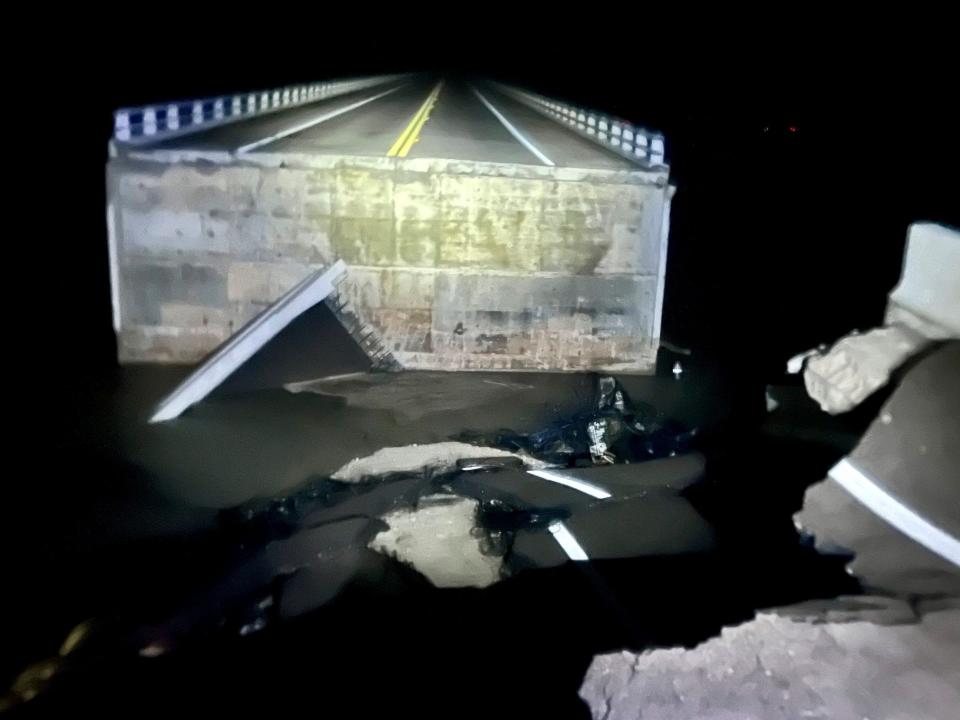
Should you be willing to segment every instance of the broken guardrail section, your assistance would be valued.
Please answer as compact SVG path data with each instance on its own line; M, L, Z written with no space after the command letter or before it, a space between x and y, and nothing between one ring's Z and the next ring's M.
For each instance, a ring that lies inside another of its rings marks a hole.
M288 291L222 345L159 404L149 422L154 423L176 418L190 406L202 400L300 315L320 303L325 303L367 355L376 369L396 369L400 366L372 330L364 326L341 297L336 286L346 276L347 265L340 259L330 267L314 272Z

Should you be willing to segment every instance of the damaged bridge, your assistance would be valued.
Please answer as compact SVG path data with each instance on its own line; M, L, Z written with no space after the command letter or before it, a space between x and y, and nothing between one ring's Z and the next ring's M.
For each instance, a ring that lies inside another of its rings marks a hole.
M659 342L671 195L662 137L608 117L500 84L419 76L383 76L117 111L108 170L108 218L114 322L121 361L191 363L202 359L311 274L343 260L347 270L329 306L346 309L365 346L406 368L441 370L600 370L642 373L652 371Z

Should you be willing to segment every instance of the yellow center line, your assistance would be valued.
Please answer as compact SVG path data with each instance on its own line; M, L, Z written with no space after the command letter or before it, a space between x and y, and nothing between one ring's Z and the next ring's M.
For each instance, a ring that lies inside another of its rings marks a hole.
M391 147L386 157L406 157L413 145L419 138L419 134L423 126L429 118L432 109L436 102L443 84L442 79L433 89L429 96Z

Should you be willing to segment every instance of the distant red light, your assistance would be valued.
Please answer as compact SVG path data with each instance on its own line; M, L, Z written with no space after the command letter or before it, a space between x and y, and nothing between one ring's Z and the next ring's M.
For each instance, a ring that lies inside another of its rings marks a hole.
M797 127L795 126L789 126L788 129L788 131L792 133L796 133L797 131Z

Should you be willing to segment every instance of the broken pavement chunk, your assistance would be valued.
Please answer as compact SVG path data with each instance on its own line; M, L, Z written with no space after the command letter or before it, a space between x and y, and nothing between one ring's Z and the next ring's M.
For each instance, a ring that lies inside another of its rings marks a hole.
M367 478L396 473L442 472L453 470L461 460L483 458L519 458L525 461L532 460L517 453L489 447L480 447L460 442L451 442L436 443L383 448L368 456L355 459L338 469L331 477L342 482L360 482ZM541 463L531 463L539 467Z
M479 503L475 500L446 495L434 495L422 498L416 509L395 511L383 517L389 528L377 534L369 543L369 547L414 567L436 586L442 588L465 587L486 587L501 579L502 558L486 554L482 551L481 538L485 532L477 528L476 517Z
M925 346L929 340L904 326L890 326L848 336L840 340L826 354L810 356L807 360L804 372L804 382L810 396L819 403L821 409L831 414L835 414L851 410L889 381L892 372Z

